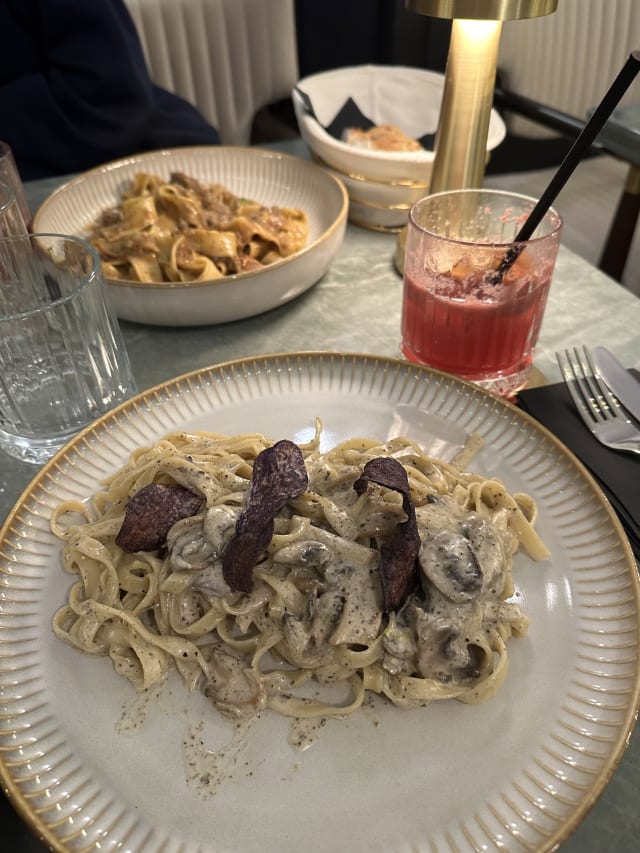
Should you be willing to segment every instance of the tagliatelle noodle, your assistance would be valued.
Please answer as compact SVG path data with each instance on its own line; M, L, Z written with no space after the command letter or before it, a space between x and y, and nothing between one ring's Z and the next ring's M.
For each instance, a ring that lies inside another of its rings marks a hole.
M75 577L67 602L53 617L53 630L60 639L88 654L110 657L118 672L140 690L160 683L174 666L189 690L203 690L225 715L250 715L268 707L288 716L347 715L360 707L368 690L385 696L397 706L410 708L447 697L475 703L493 696L507 674L507 639L527 633L527 618L513 600L512 556L520 546L536 561L549 555L535 530L536 503L526 495L509 493L503 484L426 456L414 442L400 437L382 443L369 439L349 439L325 453L319 451L321 426L318 421L314 438L301 447L309 480L308 489L278 514L267 552L254 569L251 593L232 591L221 578L217 518L234 519L245 505L255 458L275 441L257 433L232 437L211 433L175 433L133 453L129 462L106 481L90 503L66 502L55 509L50 526L63 541L63 569ZM407 474L422 540L420 585L397 612L383 613L377 575L378 545L405 517L399 493L376 486L359 495L352 488L367 461L385 455L400 461ZM175 483L203 496L204 506L197 516L179 521L169 532L166 551L127 553L115 544L129 499L149 483ZM450 590L447 572L454 574Z
M258 269L289 256L306 246L309 231L307 217L303 210L265 205L236 195L221 185L202 183L181 173L173 173L167 181L156 175L138 173L134 177L120 204L103 212L86 237L98 251L106 278L113 280L152 282L188 282L206 281Z

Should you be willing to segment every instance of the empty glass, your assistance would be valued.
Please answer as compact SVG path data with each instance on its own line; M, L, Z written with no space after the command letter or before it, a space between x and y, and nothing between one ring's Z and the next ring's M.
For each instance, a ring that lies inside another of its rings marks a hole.
M82 428L130 396L136 389L119 325L108 306L99 259L94 249L84 239L47 233L0 238L0 448L18 459L38 464L44 462Z
M8 184L0 179L0 237L11 235L27 233L27 226L13 190Z
M27 227L31 227L31 214L24 190L24 188L15 160L12 149L8 143L0 140L0 181L9 185L13 191L19 209L23 219Z

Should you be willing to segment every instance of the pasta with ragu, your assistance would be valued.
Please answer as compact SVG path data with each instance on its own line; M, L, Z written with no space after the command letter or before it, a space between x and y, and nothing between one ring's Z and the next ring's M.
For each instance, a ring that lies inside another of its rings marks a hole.
M312 440L301 446L255 434L175 433L134 452L129 462L106 481L90 503L65 502L53 512L52 531L63 540L63 568L75 578L66 602L53 617L53 631L62 640L87 654L110 657L117 671L140 690L162 682L172 668L178 671L189 690L201 690L225 716L249 717L268 707L290 717L343 716L358 710L368 692L382 695L399 708L412 708L450 697L473 704L495 695L507 672L507 640L527 633L528 620L516 601L511 558L520 547L536 561L549 555L535 529L536 505L526 494L510 494L503 484L426 456L414 442L402 437L383 442L354 437L323 453L320 423ZM255 553L248 577L243 562L252 547ZM400 584L394 583L394 571L402 572Z
M180 172L173 172L168 181L154 174L137 173L117 206L104 211L88 232L87 239L98 251L106 279L145 282L177 282L206 281L260 269L292 255L307 245L309 229L306 213L299 209L263 205L258 202L237 196L221 185L202 183Z

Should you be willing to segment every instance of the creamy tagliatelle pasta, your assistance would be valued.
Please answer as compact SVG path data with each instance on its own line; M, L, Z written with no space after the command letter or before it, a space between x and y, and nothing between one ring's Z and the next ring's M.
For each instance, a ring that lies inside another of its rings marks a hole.
M425 456L414 442L400 437L381 443L367 439L351 439L326 452L320 452L321 426L318 422L314 439L299 447L308 479L308 487L276 513L272 535L253 566L250 591L233 590L225 579L222 556L235 536L250 494L255 459L275 442L258 433L231 437L209 433L176 433L134 453L127 465L110 477L89 504L67 501L54 512L51 529L64 541L63 566L75 579L65 605L53 617L53 631L61 639L87 654L110 657L117 671L141 690L160 683L174 666L190 690L202 690L226 716L250 716L268 707L292 718L350 714L361 706L368 690L386 697L399 708L411 708L449 697L475 704L493 695L507 674L507 639L527 633L528 619L513 599L512 556L520 546L535 560L549 555L534 528L537 506L526 494L510 494L501 481L462 471L459 467ZM379 573L380 553L407 519L402 494L371 482L364 489L353 488L368 461L395 459L406 473L419 534L416 583L397 610L385 611ZM161 548L128 552L116 544L128 505L152 483L179 487L202 499L198 511L172 524Z
M306 213L299 209L264 205L235 195L223 186L216 184L204 184L180 172L173 172L168 181L154 174L140 173L135 175L120 204L104 211L88 232L87 239L98 250L106 279L146 282L180 282L205 281L262 268L291 255L303 248L308 240L309 227Z

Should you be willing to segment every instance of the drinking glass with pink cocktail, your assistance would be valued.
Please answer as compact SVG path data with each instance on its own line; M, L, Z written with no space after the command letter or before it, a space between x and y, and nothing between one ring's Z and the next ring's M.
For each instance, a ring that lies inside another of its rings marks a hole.
M402 314L402 351L407 358L470 380L499 395L509 397L526 385L542 321L559 246L562 220L555 210L549 209L531 237L521 242L513 241L536 203L535 199L515 193L481 189L444 191L425 197L413 205L409 215L404 270L404 290Z

